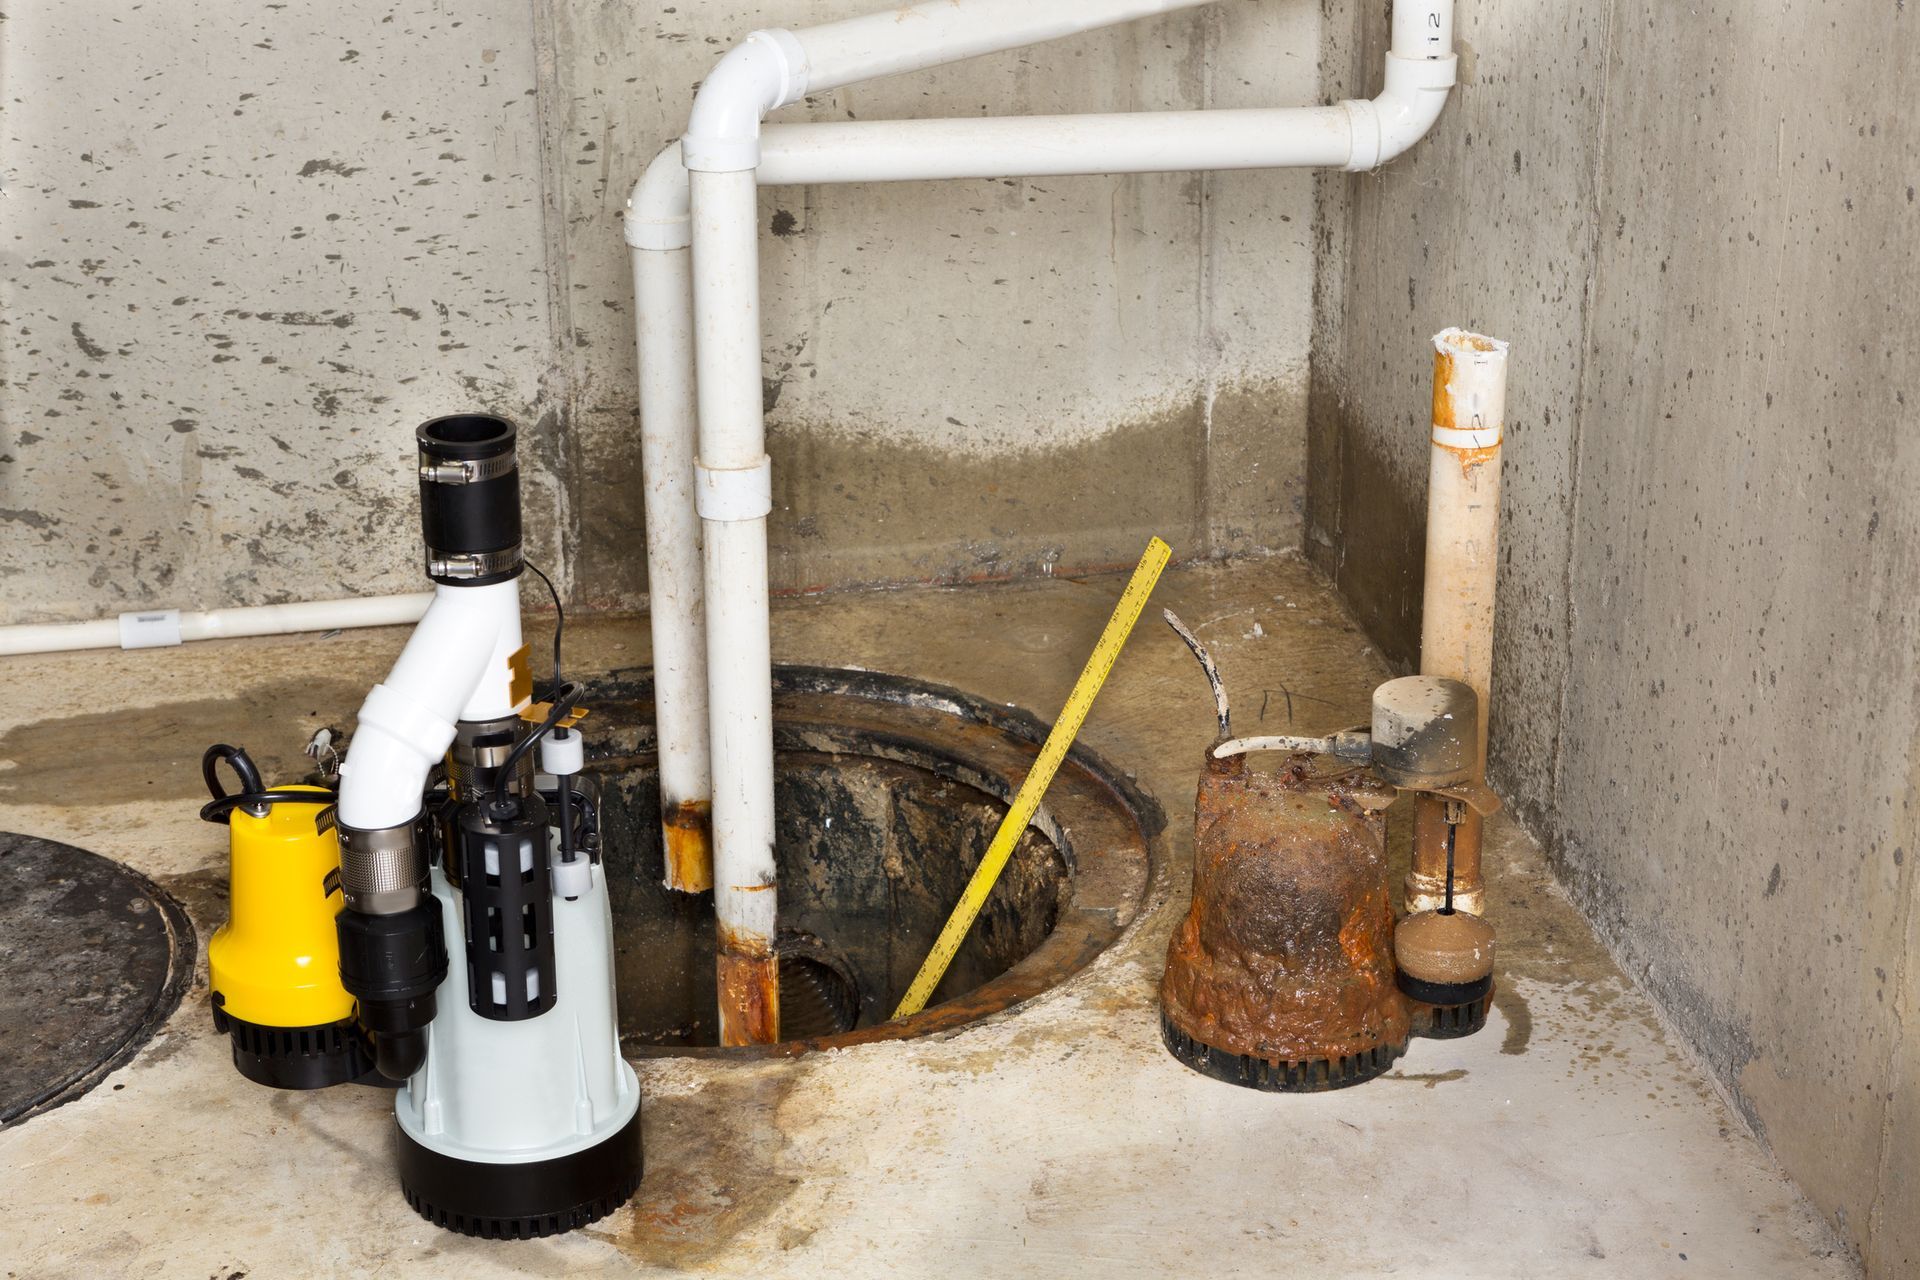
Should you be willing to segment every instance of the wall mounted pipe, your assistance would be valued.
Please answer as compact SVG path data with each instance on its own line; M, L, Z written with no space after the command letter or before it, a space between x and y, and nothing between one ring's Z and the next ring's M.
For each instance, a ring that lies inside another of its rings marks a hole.
M704 550L670 529L685 524L676 513L661 522L675 540L660 552L685 564L698 555L706 569L709 757L727 765L713 802L714 879L721 938L722 1043L750 1043L778 1037L778 996L772 945L775 918L770 685L765 528L771 494L761 406L756 187L761 182L847 181L1339 164L1349 169L1371 168L1408 148L1436 119L1454 81L1451 0L1399 4L1382 96L1333 108L1005 121L896 122L899 135L848 126L785 126L787 130L848 129L837 141L795 133L796 154L812 142L824 171L815 176L805 161L766 164L761 117L814 91L1189 7L1208 0L1081 0L1044 6L1017 0L939 0L809 31L756 32L723 59L700 89L682 142L692 243L698 452L694 464L695 501L705 533ZM680 251L672 227L678 217L665 176L636 190L627 225L638 288L656 275L664 299L669 267L640 260ZM677 358L667 337L641 338L644 384L649 350L661 361ZM920 156L937 140L951 153L943 165ZM1217 119L1239 142L1224 144L1208 121ZM1076 130L1071 148L1061 145L1060 130ZM872 153L869 160L847 160L847 149Z
M694 469L695 503L704 532L709 718L714 775L713 826L715 912L718 923L719 1032L722 1045L769 1043L779 1038L778 980L773 947L776 913L771 682L766 520L771 508L770 465L764 449L755 175L749 170L690 172L698 449Z
M636 297L641 440L660 789L665 883L669 889L697 893L712 887L711 819L712 795L705 642L703 540L693 492L696 415L687 175L677 142L661 152L636 186L624 219Z
M683 141L685 163L690 170L725 171L757 167L759 123L767 113L815 92L1030 45L1216 2L1210 0L926 0L918 3L797 31L780 29L755 31L720 60L697 93Z
M430 591L398 595L230 608L203 611L153 610L125 612L115 618L64 624L28 624L0 628L0 656L112 648L129 649L176 646L190 641L314 632L417 623L434 597Z
M1421 661L1421 673L1458 679L1472 688L1479 702L1476 780L1485 783L1500 506L1499 493L1507 359L1506 342L1450 328L1434 338L1435 351ZM1441 909L1447 888L1447 801L1424 793L1416 802L1413 864L1404 886L1408 912ZM1468 808L1453 835L1454 906L1475 915L1485 915L1485 889L1481 868L1482 816Z

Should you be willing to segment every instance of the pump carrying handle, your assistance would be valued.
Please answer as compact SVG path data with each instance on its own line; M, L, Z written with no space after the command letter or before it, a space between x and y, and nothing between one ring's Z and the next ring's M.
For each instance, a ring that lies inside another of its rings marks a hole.
M263 815L268 807L276 803L315 804L331 806L338 800L334 791L322 789L270 789L265 787L257 767L243 748L217 742L208 748L202 759L202 776L213 798L199 813L201 820L217 824L230 825L232 810L244 806L257 811L256 816ZM240 782L241 790L230 794L221 785L217 770L223 761L230 767Z

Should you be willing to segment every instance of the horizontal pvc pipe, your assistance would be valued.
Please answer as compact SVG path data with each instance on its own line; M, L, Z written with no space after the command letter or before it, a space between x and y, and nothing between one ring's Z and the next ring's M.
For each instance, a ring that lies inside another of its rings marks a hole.
M1004 50L1038 44L1100 28L1202 6L1214 0L929 0L793 32L805 56L805 91L812 93Z
M400 595L241 607L202 611L156 610L127 612L115 618L68 624L31 624L0 628L0 656L110 648L128 649L173 646L189 641L313 632L417 623L435 597L430 591Z
M975 119L946 119L771 125L763 127L759 183L767 186L919 180L1345 166L1352 151L1352 120L1344 106Z
M953 62L1216 2L1207 0L928 0L799 31L776 29L752 32L717 63L697 92L683 140L683 157L688 169L719 172L753 169L758 163L760 122L770 111L801 100L809 93Z

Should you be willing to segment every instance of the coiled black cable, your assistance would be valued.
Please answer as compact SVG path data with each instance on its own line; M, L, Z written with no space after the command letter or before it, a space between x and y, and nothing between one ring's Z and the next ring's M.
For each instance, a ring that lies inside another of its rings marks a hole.
M207 749L202 758L203 778L213 798L198 814L202 820L218 824L230 824L232 811L240 807L268 806L278 803L333 805L338 798L332 790L296 789L272 789L265 787L258 769L243 748L218 742ZM230 794L223 789L218 776L218 767L224 761L240 781L241 790Z

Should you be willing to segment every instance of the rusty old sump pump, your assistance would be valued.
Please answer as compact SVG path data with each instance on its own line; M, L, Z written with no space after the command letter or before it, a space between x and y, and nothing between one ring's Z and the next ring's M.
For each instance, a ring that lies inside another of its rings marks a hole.
M1485 700L1490 662L1506 344L1450 329L1436 337L1422 674L1388 681L1373 691L1371 724L1325 737L1232 737L1227 693L1206 647L1170 613L1165 616L1202 664L1214 696L1218 736L1207 752L1196 798L1193 903L1171 941L1161 989L1162 1039L1176 1058L1204 1074L1243 1086L1276 1091L1317 1091L1359 1084L1388 1070L1414 1036L1463 1037L1484 1026L1493 990L1494 929L1485 919L1480 859L1481 821L1500 804L1485 784ZM1403 792L1414 796L1413 868L1406 881L1404 916L1396 917L1388 875L1385 812Z
M1192 905L1172 939L1161 989L1162 1035L1173 1056L1204 1074L1244 1086L1279 1091L1316 1091L1358 1084L1387 1070L1415 1035L1463 1035L1482 1026L1492 987L1492 927L1451 901L1396 922L1388 876L1385 812L1402 791L1439 797L1452 825L1496 809L1499 801L1479 781L1475 767L1478 702L1470 687L1446 677L1412 676L1386 682L1374 693L1371 729L1352 729L1324 738L1231 736L1226 695L1206 648L1169 614L1168 618L1199 657L1214 688L1220 737L1209 747L1196 799L1196 846ZM1252 756L1277 757L1273 767L1255 767Z

